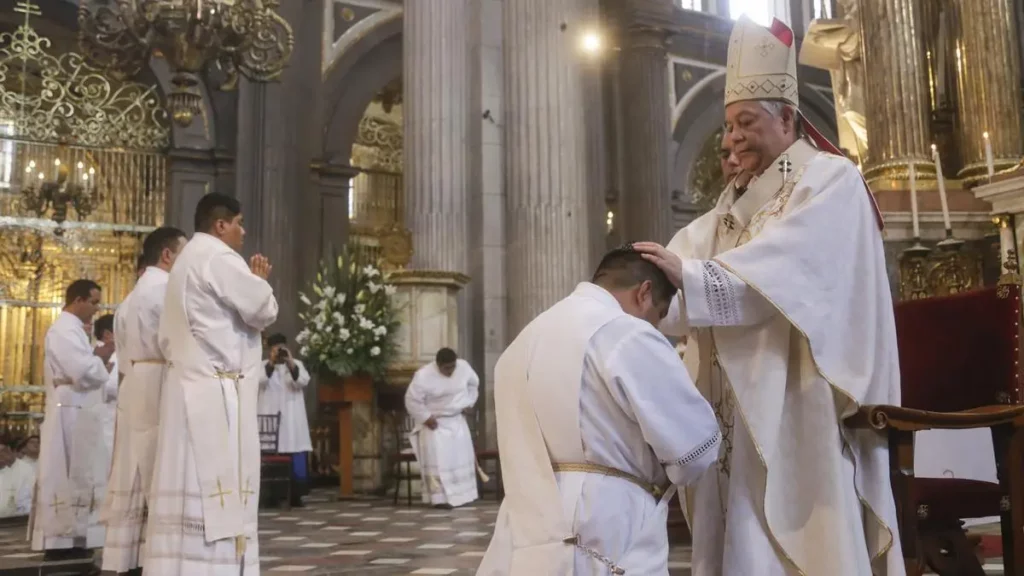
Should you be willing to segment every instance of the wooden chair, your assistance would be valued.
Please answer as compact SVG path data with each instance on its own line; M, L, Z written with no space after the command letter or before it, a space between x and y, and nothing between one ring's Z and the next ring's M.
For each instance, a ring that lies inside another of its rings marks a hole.
M900 536L908 575L921 575L927 566L940 575L983 576L982 566L961 525L964 518L1001 517L1005 575L1024 576L1024 495L1022 491L1022 452L1024 448L1024 400L1021 393L1019 336L1021 315L1019 276L1013 275L1010 281L991 288L950 296L898 303L895 308L902 389L902 406L878 405L864 406L848 424L877 430L888 436L892 487L896 504ZM914 432L932 429L990 428L993 438L999 483L951 478L915 478L914 473Z
M290 454L278 454L279 436L280 412L272 415L258 415L258 421L261 450L261 493L271 493L265 489L281 484L285 485L285 509L290 511L292 492L292 460Z
M411 467L416 461L408 436L415 425L414 419L403 411L396 413L393 427L395 438L396 451L392 458L393 473L395 484L394 505L398 502L402 482L406 482L407 492L407 506L412 506L412 481L420 479L419 473L413 473Z

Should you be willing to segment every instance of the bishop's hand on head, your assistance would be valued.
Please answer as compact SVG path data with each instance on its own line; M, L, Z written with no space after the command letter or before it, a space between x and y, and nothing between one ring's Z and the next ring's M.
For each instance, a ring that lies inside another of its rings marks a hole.
M671 283L678 289L682 289L682 261L679 256L671 252L659 244L652 242L637 242L632 244L632 248L637 252L641 253L645 259L659 267L666 275Z
M255 254L250 259L249 266L253 274L265 280L269 278L272 268L267 258L260 254Z

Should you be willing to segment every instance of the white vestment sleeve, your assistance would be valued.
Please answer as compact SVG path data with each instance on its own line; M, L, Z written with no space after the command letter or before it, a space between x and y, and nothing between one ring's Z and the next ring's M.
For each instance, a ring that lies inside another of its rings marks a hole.
M262 330L274 322L278 313L278 304L269 283L251 272L243 259L237 253L226 253L211 258L209 262L206 277L215 295L237 312L246 324L256 330Z
M622 392L629 404L622 409L638 422L645 440L665 467L666 473L675 484L686 485L696 481L717 458L721 436L717 420L711 407L695 387L677 353L664 336L651 327L643 327L628 334L605 362L611 380Z
M459 410L464 410L475 406L478 399L479 387L479 378L475 371L467 365L469 375L467 383L467 392L465 404L459 407Z
M293 360L298 370L298 379L293 379L290 371L286 371L287 373L286 381L288 382L290 388L294 390L300 390L308 385L310 379L310 375L302 362L298 360Z
M426 401L425 394L428 383L424 381L425 377L418 371L407 389L405 397L405 404L406 410L411 417L413 417L417 425L421 425L432 416L426 405Z
M63 371L72 381L72 387L77 391L97 390L107 384L109 373L102 359L95 355L88 342L62 330L52 335L54 339L55 361Z
M716 262L708 260L684 260L682 264L683 294L684 303L681 308L690 327L696 328L726 326L753 326L761 323L775 314L777 310L766 299L744 282Z
M270 360L264 360L262 369L259 372L259 379L258 383L261 391L265 389L269 383L269 377L267 374L266 367L269 361Z

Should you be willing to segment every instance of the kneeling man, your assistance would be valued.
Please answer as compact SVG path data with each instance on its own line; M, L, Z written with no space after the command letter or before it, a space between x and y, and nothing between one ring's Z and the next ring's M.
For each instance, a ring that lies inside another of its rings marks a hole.
M676 292L666 275L628 246L606 254L590 283L581 283L574 293L531 321L497 361L494 387L499 448L506 490L493 538L477 576L550 574L567 575L623 574L648 576L667 575L668 543L666 526L669 502L677 486L692 483L716 460L721 436L713 410L697 391L672 344L654 327L665 315Z

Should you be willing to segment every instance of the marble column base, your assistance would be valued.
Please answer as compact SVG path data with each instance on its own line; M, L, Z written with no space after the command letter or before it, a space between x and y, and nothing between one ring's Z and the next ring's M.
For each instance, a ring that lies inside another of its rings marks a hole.
M436 270L399 270L388 274L388 282L398 288L393 300L397 307L401 324L396 337L398 351L389 368L388 379L390 384L405 387L417 369L435 359L436 352L441 348L447 347L459 352L459 320L457 294L469 281L469 277L462 273Z

